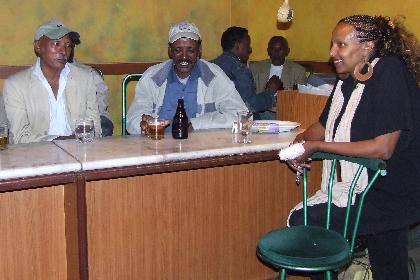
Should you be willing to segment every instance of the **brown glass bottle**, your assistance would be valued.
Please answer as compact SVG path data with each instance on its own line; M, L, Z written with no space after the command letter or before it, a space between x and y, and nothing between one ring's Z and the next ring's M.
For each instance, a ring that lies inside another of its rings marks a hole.
M178 99L178 103L176 111L172 121L172 134L173 138L178 139L187 139L188 137L188 130L189 122L184 106L184 100L182 99Z

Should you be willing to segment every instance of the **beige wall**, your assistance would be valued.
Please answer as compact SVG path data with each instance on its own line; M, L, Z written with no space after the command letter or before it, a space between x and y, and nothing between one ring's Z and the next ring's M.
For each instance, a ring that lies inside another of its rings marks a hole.
M283 0L249 0L249 18L248 25L252 38L253 54L251 59L258 60L266 57L266 49L269 38L274 35L281 35L288 38L291 49L290 57L294 59L303 60L316 60L325 61L329 58L328 54L329 50L331 32L337 21L343 17L354 14L386 15L392 18L398 15L406 15L405 24L420 39L420 4L419 0L405 0L401 1L389 0L288 0L295 12L295 18L289 26L280 25L276 23L276 13Z
M168 31L171 24L178 21L187 19L198 25L203 38L203 58L214 58L220 51L219 43L221 31L230 25L232 21L243 23L242 13L247 12L249 2L238 0L223 0L211 1L205 0L183 1L159 0L89 0L56 1L26 0L17 1L2 1L0 13L0 64L4 65L17 64L32 64L35 58L32 45L34 31L39 24L47 19L54 18L60 19L67 25L80 33L82 43L76 48L76 58L81 62L115 62L138 61L154 61L167 59L167 45ZM121 109L120 92L121 76L106 76L105 79L111 91L110 106L117 132L120 133L120 115ZM232 6L234 4L236 13L232 16ZM1 89L4 83L0 81Z
M0 32L2 36L0 43L0 64L29 64L33 62L32 40L35 29L42 21L52 18L61 19L68 26L81 33L82 44L78 46L77 55L79 60L87 62L149 61L154 60L161 60L167 58L167 36L169 27L172 23L186 19L193 21L199 26L204 42L204 57L214 57L219 51L219 32L231 24L231 1L226 0L220 1L195 0L189 3L180 1L160 0L127 0L123 1L107 0L97 0L87 1L83 0L59 1L24 0L21 1L3 1L0 11Z

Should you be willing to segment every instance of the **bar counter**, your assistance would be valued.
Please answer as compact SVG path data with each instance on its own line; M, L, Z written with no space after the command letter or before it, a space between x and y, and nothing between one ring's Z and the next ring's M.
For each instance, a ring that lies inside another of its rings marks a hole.
M269 230L283 225L289 208L299 200L299 192L290 192L285 184L293 182L293 173L277 160L278 149L288 146L300 129L290 132L273 135L264 134L253 135L251 144L236 144L229 130L204 131L191 133L188 140L175 140L169 135L158 141L138 136L112 137L99 139L92 143L81 144L71 140L22 145L9 145L8 149L0 153L1 180L0 209L3 217L0 222L1 242L0 279L222 279L261 279L274 276L275 272L262 265L255 255L255 246L259 236Z
M117 168L131 166L163 163L224 156L276 151L288 146L299 130L296 130L289 133L273 134L256 134L252 135L252 143L248 144L238 144L233 140L236 135L225 129L218 130L202 131L190 133L188 139L180 140L173 139L170 133L166 133L165 138L155 141L142 136L130 136L102 138L92 143L81 144L74 141L55 141L54 143L75 158L81 165L81 170L85 171L109 168Z
M0 233L0 279L233 279L270 279L276 277L277 273L264 265L256 258L255 249L259 237L270 230L284 226L290 208L301 200L301 190L295 187L293 172L277 159L278 150L291 142L300 129L276 135L253 135L251 144L234 144L230 130L220 130L192 132L188 140L174 140L168 133L163 140L155 141L137 136L114 137L99 139L93 143L81 144L71 140L23 145L9 145L8 149L0 152ZM313 109L315 117L296 113L304 109L298 105L307 97L286 91L279 97L299 104L278 103L281 119L302 122L316 118L320 109ZM310 175L313 183L320 180L320 167L314 163ZM315 105L324 103L316 98ZM313 97L308 96L310 104Z

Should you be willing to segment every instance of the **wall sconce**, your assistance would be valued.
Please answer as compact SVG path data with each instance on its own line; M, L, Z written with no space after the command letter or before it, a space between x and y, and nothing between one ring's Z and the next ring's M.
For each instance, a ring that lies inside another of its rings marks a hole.
M285 23L289 22L293 19L294 15L294 11L291 8L289 4L289 0L285 0L283 4L280 7L277 14L277 20L280 22Z

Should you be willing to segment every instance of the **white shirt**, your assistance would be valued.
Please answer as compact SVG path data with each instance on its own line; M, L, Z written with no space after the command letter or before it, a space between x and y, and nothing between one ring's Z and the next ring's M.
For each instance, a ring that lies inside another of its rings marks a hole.
M271 64L270 71L270 73L269 78L270 78L275 75L279 77L280 79L282 74L283 69L283 65L278 66Z
M185 78L181 78L177 76L178 79L180 83L183 83L181 84L186 85L188 81L189 77L189 76Z
M40 64L40 58L37 58L33 73L37 76L43 85L46 89L48 93L50 120L48 135L67 136L72 135L72 130L67 117L66 104L66 100L64 94L64 90L66 86L68 74L69 74L70 70L67 64L65 66L63 70L61 71L59 81L59 87L58 91L57 98L55 97L51 87L44 75L41 69Z

